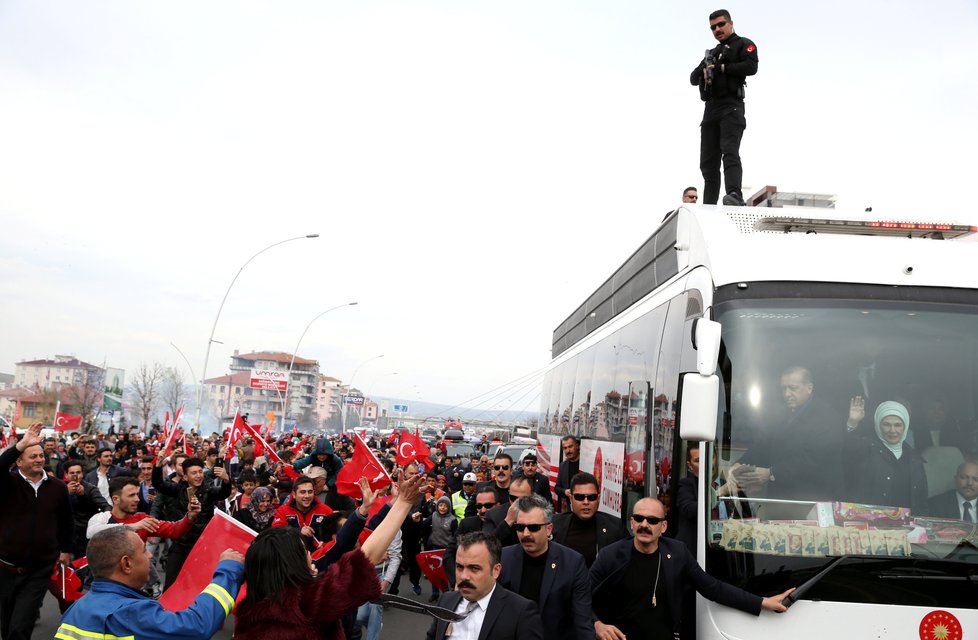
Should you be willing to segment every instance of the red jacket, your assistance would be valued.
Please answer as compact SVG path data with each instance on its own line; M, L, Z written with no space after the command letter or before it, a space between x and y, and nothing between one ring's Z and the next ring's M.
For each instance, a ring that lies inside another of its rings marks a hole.
M361 551L355 550L343 555L310 583L285 588L275 599L267 598L258 602L251 602L246 598L235 610L235 640L287 640L344 639L341 616L356 610L362 604L381 597L381 587L375 568Z
M276 527L289 526L300 530L305 526L311 527L314 531L317 544L307 544L311 551L320 545L324 537L321 531L322 521L334 511L314 497L310 510L304 513L300 512L294 505L292 500L278 507L273 520L271 526Z
M149 536L173 539L179 538L188 532L194 524L187 516L178 521L159 521L159 527L155 533L150 533L143 528L136 531L137 535L145 542ZM105 525L116 524L133 525L150 516L145 513L138 512L121 520L115 519L110 512L102 512L92 517L89 522L88 537L93 535Z

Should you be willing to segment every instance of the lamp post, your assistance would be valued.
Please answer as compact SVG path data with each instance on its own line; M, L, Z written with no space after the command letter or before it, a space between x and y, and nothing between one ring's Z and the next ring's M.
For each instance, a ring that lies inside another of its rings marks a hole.
M223 297L214 320L207 344L201 376L200 384L197 395L197 406L195 412L195 425L199 432L200 424L201 400L211 346L214 341L214 335L223 307L232 288L241 273L248 264L257 257L266 251L279 245L296 240L318 238L319 234L307 234L309 235L299 236L279 241L267 246L253 255L244 262L230 283Z
M357 374L362 367L369 362L383 357L385 356L381 354L367 359L362 362L356 367L347 387L351 390L354 388L353 383ZM345 399L350 394L347 394L342 397L343 405L343 411L341 412L342 420L342 430L345 431L346 418L348 410L347 409Z
M286 426L286 420L288 409L289 394L292 384L291 376L296 356L302 341L307 332L313 323L321 317L334 310L349 306L356 306L359 302L351 302L335 306L319 314L309 321L299 338L293 351L289 366L287 377L287 384L285 392L282 410L282 414L281 431L284 433Z

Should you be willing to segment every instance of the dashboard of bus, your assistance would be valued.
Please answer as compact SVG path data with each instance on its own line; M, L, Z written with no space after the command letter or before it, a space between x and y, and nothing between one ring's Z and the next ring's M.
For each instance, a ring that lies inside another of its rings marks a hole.
M794 283L718 290L713 316L722 325L723 345L719 370L723 386L716 442L709 444L703 464L709 499L698 508L707 533L707 572L757 593L774 593L814 578L803 598L833 601L978 608L978 391L978 297L972 292Z

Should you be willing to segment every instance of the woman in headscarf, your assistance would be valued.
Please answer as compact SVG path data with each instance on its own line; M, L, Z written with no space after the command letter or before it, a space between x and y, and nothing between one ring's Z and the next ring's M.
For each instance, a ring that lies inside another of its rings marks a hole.
M850 470L851 485L849 493L862 503L897 507L909 507L913 513L925 513L928 497L928 487L921 456L906 441L910 425L910 414L904 405L893 401L885 401L878 406L874 415L875 437L857 438L853 445L853 466Z
M272 490L267 487L259 487L253 490L250 501L246 507L237 511L234 515L235 519L259 533L269 527L275 515Z

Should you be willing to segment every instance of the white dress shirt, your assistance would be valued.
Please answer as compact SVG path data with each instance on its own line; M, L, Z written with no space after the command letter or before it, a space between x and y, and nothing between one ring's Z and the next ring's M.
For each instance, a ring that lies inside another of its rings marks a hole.
M451 624L451 640L478 640L483 622L485 617L485 613L496 587L495 583L493 589L485 596L474 603L477 605L465 619ZM470 603L465 598L462 598L455 610L456 613L464 613L467 609Z

